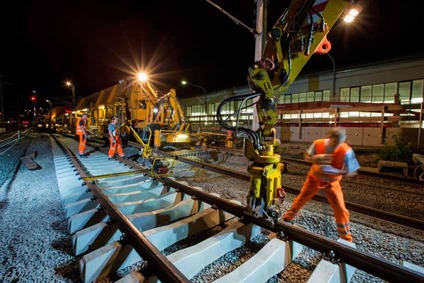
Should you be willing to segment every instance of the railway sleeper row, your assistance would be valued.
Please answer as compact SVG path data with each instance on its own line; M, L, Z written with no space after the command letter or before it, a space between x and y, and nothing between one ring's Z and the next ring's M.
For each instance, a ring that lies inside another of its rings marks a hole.
M151 274L147 278L144 274L149 274L149 262L144 260L131 244L131 239L121 231L118 223L107 214L88 187L94 185L101 190L119 211L160 251L190 236L225 223L231 223L219 233L195 245L170 254L166 258L187 278L192 278L205 267L222 256L242 246L260 234L262 230L260 226L244 221L236 216L187 194L174 186L163 183L144 174L135 174L135 170L115 160L107 160L104 154L93 154L90 159L82 160L84 168L93 176L102 175L101 179L93 181L89 184L77 173L75 167L57 146L53 146L57 178L60 192L68 223L69 232L72 236L73 250L76 256L81 256L80 265L80 275L83 282L91 282L139 262L144 262L144 273L134 271L116 282L159 282L158 274ZM254 256L232 272L225 275L214 282L259 282L264 281L281 272L302 251L303 246L297 242L285 239L273 238ZM355 268L346 264L334 263L331 258L320 261L308 282L345 282L349 282L355 272ZM355 244L339 239L342 244L355 248ZM75 144L68 144L72 148L76 151ZM185 181L177 184L186 185Z

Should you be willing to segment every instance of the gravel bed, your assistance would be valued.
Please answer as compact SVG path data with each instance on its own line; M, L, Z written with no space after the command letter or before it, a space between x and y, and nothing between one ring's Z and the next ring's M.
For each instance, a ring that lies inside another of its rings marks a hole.
M67 223L61 202L54 170L49 137L45 134L34 133L29 135L0 158L2 168L0 176L1 185L0 230L0 282L80 282L78 265L80 258L72 256L71 238L67 232ZM424 232L385 223L352 213L352 231L356 247L396 263L401 263L405 260L424 267ZM379 180L378 185L371 180L363 180L359 179L344 183L345 199L361 202L360 197L372 200L372 204L384 206L398 206L406 215L410 213L422 218L424 214L423 202L414 195L416 188L403 184L401 188L391 189L393 182ZM173 174L176 178L201 187L206 191L220 194L223 198L238 200L244 205L249 186L248 182L234 179L178 162ZM207 267L197 276L193 278L192 282L210 282L224 273L233 270L274 237L272 233L265 232L248 245L233 252ZM295 220L297 224L333 239L337 238L332 212L325 204L311 201L299 213ZM312 250L306 248L296 260L283 272L271 278L268 282L306 282L322 255ZM22 155L29 154L35 151L39 152L35 160L42 168L31 171L20 165L14 180L5 186L16 163ZM208 158L209 162L245 172L249 163L245 157L232 156L223 162L223 156L218 156L218 161ZM307 168L297 168L293 166L283 178L284 186L300 187L304 179ZM358 270L351 282L386 282ZM282 208L287 210L294 196L288 195ZM162 251L166 254L170 253L179 246L174 246ZM178 244L182 246L193 244L189 239ZM414 209L408 209L408 202L414 201ZM127 156L133 154L131 149L125 148ZM111 282L114 278L107 278L98 282ZM219 227L209 232L214 234L223 227ZM121 275L125 274L130 270L124 270ZM388 200L382 200L387 194Z

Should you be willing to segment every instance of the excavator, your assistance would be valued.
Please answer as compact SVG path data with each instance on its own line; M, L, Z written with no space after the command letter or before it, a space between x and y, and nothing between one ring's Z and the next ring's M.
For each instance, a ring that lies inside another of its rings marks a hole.
M359 13L357 4L352 1L340 0L292 0L287 8L268 33L262 58L249 67L247 81L253 93L230 97L221 102L217 109L217 119L222 127L236 132L236 136L246 136L245 155L249 161L254 161L247 169L250 176L250 186L247 198L247 212L256 217L264 217L272 222L281 218L281 207L285 194L282 184L282 174L284 167L281 156L274 151L281 143L276 134L275 125L278 119L277 108L278 99L290 86L313 54L327 54L331 49L331 44L327 38L327 34L341 16L346 17L344 21L351 21ZM257 130L235 125L224 114L225 105L236 101L240 104L238 114L244 108L249 107L248 102L252 102L256 109L258 120Z
M149 82L147 74L141 72L137 75L138 81L134 83L127 102L131 118L131 125L125 123L122 127L127 129L132 135L142 146L139 156L143 159L143 164L150 166L150 174L153 176L161 176L171 174L175 163L175 158L154 156L152 148L163 148L163 146L171 146L173 150L177 144L190 144L189 124L185 122L185 118L184 113L177 98L175 90L171 89L167 94L160 95L158 90Z
M156 148L160 148L167 144L182 144L190 142L189 123L186 123L184 113L177 98L175 89L171 89L168 93L160 95L158 90L149 82L147 74L140 72L137 76L138 80L133 87L133 91L130 93L128 101L128 109L130 113L132 126L142 135L143 140L147 140L150 132L154 135L150 145Z

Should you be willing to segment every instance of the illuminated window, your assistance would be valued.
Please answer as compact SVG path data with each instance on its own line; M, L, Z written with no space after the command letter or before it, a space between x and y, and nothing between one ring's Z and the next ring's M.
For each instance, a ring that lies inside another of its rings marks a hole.
M412 84L409 80L409 82L403 82L399 83L399 97L402 105L403 104L407 104L411 103L411 88Z
M307 92L306 95L306 101L308 102L312 102L316 101L315 98L315 93L313 92Z
M412 92L411 99L411 103L422 103L423 101L423 86L424 80L414 80L412 86Z
M360 102L369 103L375 102L372 100L371 87L371 86L367 85L369 86L362 86L360 89ZM355 89L355 91L359 88L353 88L352 90L352 94Z
M387 97L385 97L384 86L384 84L378 84L372 86L372 93L373 101L377 102L378 101L380 103L385 102L385 99L391 99ZM393 98L392 96L392 100L393 102Z
M341 88L340 91L340 102L349 102L350 100L350 89L348 88ZM359 96L357 96L358 98L358 102L359 100Z
M389 102L389 100L392 104L394 101L394 97L398 92L398 83L386 83L385 86L384 94L385 98L385 102ZM407 88L408 88L407 95L409 101L409 95L410 91L408 86Z

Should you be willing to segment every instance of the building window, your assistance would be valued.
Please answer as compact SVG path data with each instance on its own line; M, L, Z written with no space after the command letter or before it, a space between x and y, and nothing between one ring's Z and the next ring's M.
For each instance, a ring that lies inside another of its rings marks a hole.
M354 87L350 89L350 98L348 98L347 102L371 102L369 101L371 100L365 101L360 92L360 87ZM366 97L365 99L366 100Z
M331 100L330 96L331 98L331 91L329 90L324 90L322 94L323 95L322 97L322 101L329 101Z
M372 89L370 85L366 86L361 86L360 91L360 102L369 103L374 103L377 101L374 101L372 96L371 89ZM357 89L359 88L355 88L353 89Z
M306 97L306 101L308 102L312 102L316 101L315 98L315 93L313 92L307 92Z
M350 100L350 89L348 88L341 88L340 91L340 102L349 102ZM359 102L359 95L357 98Z
M384 97L385 95L385 102L389 103L389 100L392 104L394 102L394 98L395 94L399 93L398 90L398 84L397 82L395 83L386 83L385 86ZM409 95L410 91L408 88L408 99L409 101Z
M424 80L414 80L412 84L412 88L411 103L422 103L423 101L423 86Z
M400 97L401 104L407 104L411 103L411 92L412 94L411 87L412 86L411 82L403 82L399 83L399 99Z
M298 103L299 101L299 93L295 93L291 95L292 97L292 103Z
M384 102L387 97L385 97L384 93L384 84L377 84L372 86L372 93L373 101L376 102ZM392 96L392 100L393 102L393 98Z

